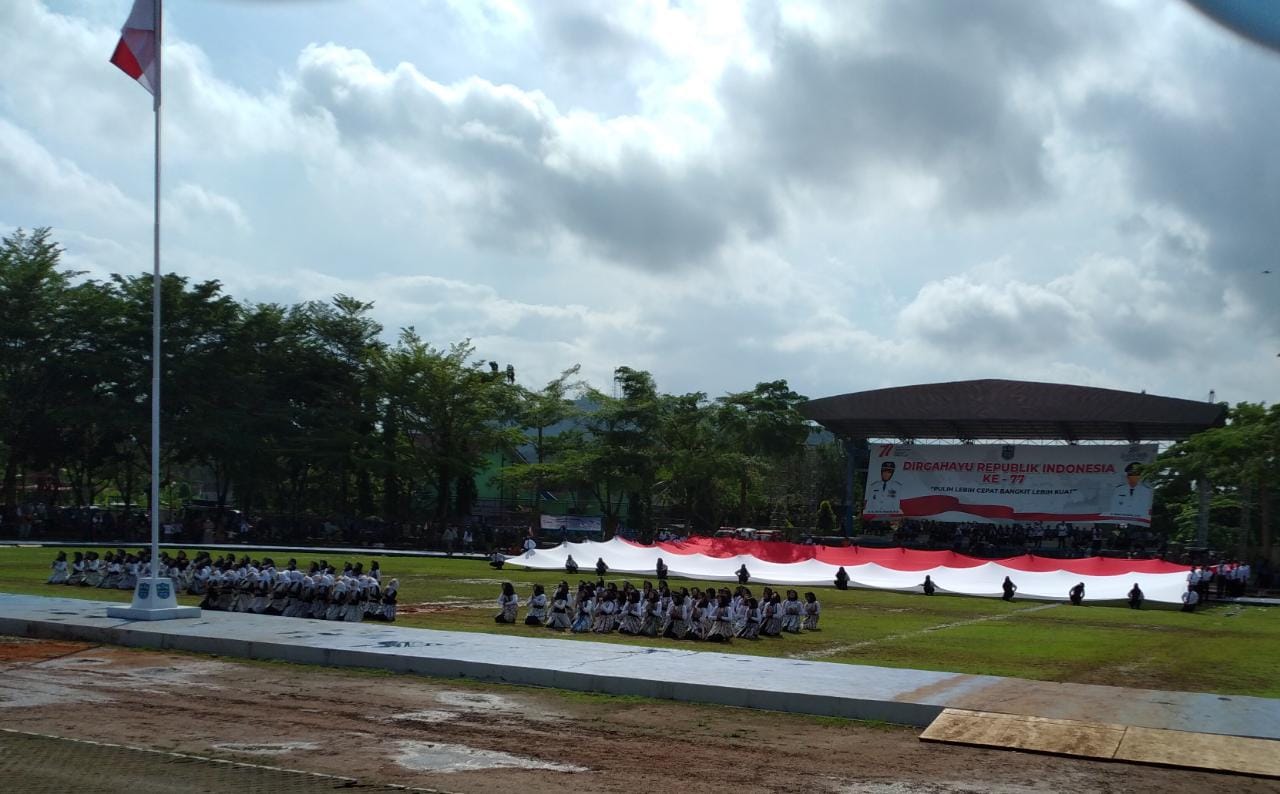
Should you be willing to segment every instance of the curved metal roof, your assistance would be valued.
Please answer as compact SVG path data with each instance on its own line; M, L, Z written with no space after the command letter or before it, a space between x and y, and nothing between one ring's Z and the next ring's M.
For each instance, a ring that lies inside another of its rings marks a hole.
M799 407L803 415L845 438L962 439L1124 440L1134 442L1148 440L1177 440L1225 422L1226 408L1220 404L1082 386L1006 380L988 379L878 389L811 400Z

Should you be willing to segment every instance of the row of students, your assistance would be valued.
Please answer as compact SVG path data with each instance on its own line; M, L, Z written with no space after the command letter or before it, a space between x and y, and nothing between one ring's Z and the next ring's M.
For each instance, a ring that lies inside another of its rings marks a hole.
M702 590L696 587L671 591L663 581L656 588L646 581L640 590L625 581L620 590L615 583L580 582L576 592L571 592L568 583L562 581L549 598L542 584L535 584L527 608L524 624L580 633L620 633L626 635L729 642L735 637L749 639L818 630L821 605L812 591L804 594L803 601L795 590L787 590L785 596L765 586L761 598L756 599L748 588L740 585L732 594L727 588ZM512 583L503 583L495 623L517 623L520 600Z
M60 551L51 566L51 574L46 583L114 589L131 590L136 586L138 576L148 574L147 555L128 554L121 549L115 552L107 551L102 557L96 551L84 552L75 551L73 560L68 561L66 552Z
M161 551L160 569L174 582L175 591L203 597L200 608L215 611L243 612L355 622L364 620L391 621L395 619L399 582L394 579L383 589L379 564L375 559L366 573L361 563L345 563L341 574L324 560L312 562L306 572L300 571L294 558L278 570L271 558L256 560L244 555L239 561L232 555L214 557L201 550L192 561L180 550L175 558ZM133 589L139 576L150 575L149 552L125 553L123 549L99 556L97 552L75 552L73 560L68 562L66 552L59 552L51 567L50 584Z
M374 570L366 573L361 563L347 564L341 573L324 561L311 563L304 573L293 558L279 570L269 557L260 562L252 559L238 565L234 561L210 562L198 567L189 593L204 594L201 608L217 611L243 612L348 622L375 621L395 621L399 582L393 578L384 589Z

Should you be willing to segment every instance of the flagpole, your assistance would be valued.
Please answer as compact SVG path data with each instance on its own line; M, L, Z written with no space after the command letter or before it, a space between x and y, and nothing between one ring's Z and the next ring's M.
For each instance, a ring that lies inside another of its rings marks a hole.
M151 577L157 581L161 578L159 547L160 505L160 409L161 387L161 287L160 245L161 195L161 99L163 72L161 67L162 39L162 0L155 0L155 33L156 82L154 96L154 191L152 365L151 437Z
M178 605L175 584L161 567L160 548L160 451L160 410L162 366L161 325L162 279L160 254L161 232L161 149L162 136L161 89L162 76L161 61L162 0L135 0L111 62L132 78L141 82L153 95L154 131L152 342L150 497L151 515L151 559L149 576L138 576L132 603L129 607L108 606L108 616L128 620L158 620L199 617L201 609Z

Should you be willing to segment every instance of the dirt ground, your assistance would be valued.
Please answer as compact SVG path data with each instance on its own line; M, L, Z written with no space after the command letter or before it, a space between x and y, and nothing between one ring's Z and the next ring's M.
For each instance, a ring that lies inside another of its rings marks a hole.
M1275 781L1111 763L921 743L915 729L738 709L586 695L377 673L234 661L211 657L0 637L0 728L169 751L354 778L366 784L393 784L451 792L633 792L671 790L757 792L1080 792L1160 791L1164 794L1196 794L1228 788L1235 792L1276 792Z

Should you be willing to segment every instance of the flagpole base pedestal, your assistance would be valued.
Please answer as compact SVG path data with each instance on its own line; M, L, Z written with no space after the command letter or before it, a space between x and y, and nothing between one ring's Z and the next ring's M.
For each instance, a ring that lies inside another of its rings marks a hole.
M159 578L140 578L137 583L131 606L108 607L107 613L109 617L132 620L160 620L190 618L197 618L202 615L199 607L178 606L175 589L172 580L166 576Z

